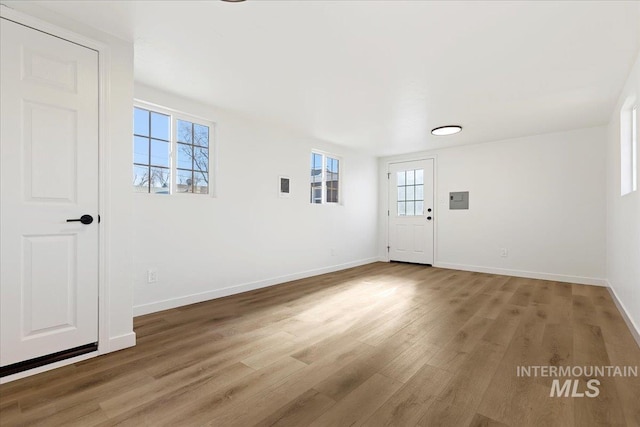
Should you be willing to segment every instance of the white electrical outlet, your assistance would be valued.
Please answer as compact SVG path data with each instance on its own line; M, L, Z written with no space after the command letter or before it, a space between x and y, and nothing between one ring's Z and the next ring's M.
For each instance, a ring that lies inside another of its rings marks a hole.
M508 255L508 249L506 248L500 248L500 256L503 257L507 257Z
M158 280L157 274L157 270L155 269L148 269L147 272L147 283L156 283Z

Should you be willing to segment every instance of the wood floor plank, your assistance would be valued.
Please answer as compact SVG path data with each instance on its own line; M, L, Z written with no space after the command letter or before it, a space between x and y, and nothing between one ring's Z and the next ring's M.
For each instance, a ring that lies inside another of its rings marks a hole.
M474 417L481 399L487 388L504 352L504 347L482 340L473 351L436 399L429 407L417 424L421 426L440 426L467 425ZM481 366L481 370L476 369Z
M107 421L108 417L101 409L96 401L88 401L70 407L60 408L53 406L29 413L28 417L21 417L21 423L9 424L15 426L21 425L36 426L75 426L82 427L95 425Z
M517 377L516 368L523 365L560 367L605 365L640 366L640 350L606 288L394 263L375 263L135 318L136 346L0 386L0 426L189 426L395 425L527 427L548 426L640 426L640 377L601 377L600 395L596 398L549 397L553 377ZM588 377L579 378L581 391Z
M104 393L117 393L148 382L152 380L143 370L121 371L116 367L113 367L110 371L105 371L105 375L90 377L84 377L80 381L64 383L60 388L54 384L47 387L47 393L30 394L20 400L20 407L22 412L26 414L47 406L54 406L60 409L74 405L80 397L87 400L100 397Z
M469 427L510 427L505 424L496 421L477 413L472 420L468 426Z
M117 425L123 422L128 423L151 424L160 426L189 425L200 425L209 422L239 400L244 399L257 394L279 380L302 368L304 364L292 358L284 358L274 364L233 381L221 387L215 378L209 378L190 384L117 416L112 419L104 425Z
M268 427L272 426L277 427L300 426L308 425L313 421L324 413L330 408L335 405L335 401L315 390L309 389L297 398L291 401L254 425L257 427Z
M111 418L162 398L166 395L186 386L196 386L201 383L214 380L218 388L223 387L256 371L243 364L238 362L228 367L219 369L208 369L206 362L199 366L189 369L182 370L148 384L141 385L116 395L106 395L100 401L100 406L107 415Z
M419 340L410 345L407 349L386 365L386 367L380 372L384 375L404 383L410 380L440 349L441 348L426 341Z
M580 295L574 294L572 298L573 303L572 310L572 320L577 323L585 324L594 325L596 321L596 311L595 306L589 296ZM576 288L574 286L574 293Z
M569 291L567 296L564 291L561 295L554 295L550 304L548 323L553 324L568 324L572 322L573 312L573 303L572 296L570 292L571 287L568 287Z
M395 393L365 422L366 426L408 426L415 425L428 409L432 403L442 391L453 375L448 372L425 364Z
M500 365L511 367L511 369L497 369L488 388L483 394L482 401L478 408L478 412L492 419L510 425L534 425L532 419L536 417L538 413L531 413L533 406L522 403L543 398L548 398L548 389L539 385L536 378L518 376L516 370L517 366L537 366L542 365L540 358L540 348L543 341L546 323L545 317L539 315L539 307L531 306L526 309L521 322L503 356Z
M607 353L611 364L615 366L637 366L640 371L640 348L636 344L624 321L619 315L613 301L609 300L610 302L596 305L597 315L597 322L601 330ZM640 425L640 407L637 403L637 396L640 396L640 377L627 376L614 378L625 416L626 421L629 426Z
M599 396L592 398L586 398L575 399L574 406L574 415L576 424L583 426L594 426L599 425L620 426L627 425L621 405L622 402L618 396L618 389L615 379L611 377L597 377L599 383ZM611 365L600 327L575 321L573 325L574 335L574 363L579 366L607 366ZM584 376L579 378L583 390L586 383L591 377Z
M314 386L315 389L336 401L340 401L345 396L365 382L371 377L382 370L392 361L406 350L412 343L406 342L398 346L389 346L373 347L355 360Z
M471 353L477 344L491 327L493 327L494 321L490 319L476 316L472 316L452 337L450 341L439 351L427 361L430 365L452 372L457 372L467 356Z
M513 338L513 336L519 326L525 311L526 310L519 306L513 306L507 305L487 332L483 335L482 339L489 342L499 345L501 345L506 348Z
M334 351L284 379L276 385L274 392L281 393L289 397L290 401L333 375L338 371L353 362L363 357L363 355L370 354L372 347L366 344L354 341L347 346L334 349Z
M513 295L513 293L508 291L495 291L488 290L486 294L490 297L483 307L480 308L476 313L476 315L482 317L494 320L499 316L504 308L508 303L508 302Z
M513 280L513 283L518 287L509 302L510 304L517 305L525 307L529 306L532 299L532 294L534 290L534 287L530 285L527 279L519 278Z
M331 411L327 412L310 424L310 426L324 427L335 426L351 426L366 425L366 421L370 416L374 412L394 393L403 385L401 383L377 373L371 377L352 392L345 397L333 407Z

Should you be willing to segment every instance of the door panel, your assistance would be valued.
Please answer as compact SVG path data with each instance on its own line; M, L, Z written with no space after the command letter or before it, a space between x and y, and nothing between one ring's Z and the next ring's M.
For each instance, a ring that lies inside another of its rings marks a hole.
M390 260L426 264L433 264L434 242L434 225L433 180L434 172L433 159L417 161L390 164L389 173L389 253Z
M404 224L397 224L396 222L395 226L397 238L396 246L396 250L401 252L405 252L411 248L412 244L409 243L410 238L412 237L408 225Z
M49 236L23 236L23 279L21 309L22 313L23 335L30 339L64 329L76 327L76 318L75 314L77 281L75 272L77 268L75 261L77 254L77 235L51 235Z
M77 62L73 58L70 60L45 53L32 50L30 47L23 46L22 50L24 79L51 86L55 89L62 89L73 93L77 93Z
M0 221L0 317L0 367L98 342L98 55L95 51L1 18L1 71L0 186L1 194ZM92 215L95 221L87 225L77 222L66 222L85 214Z
M26 101L22 104L24 121L22 130L24 139L24 178L26 194L26 200L42 202L71 203L76 203L77 165L77 159L75 155L77 151L77 111L50 105L44 105Z

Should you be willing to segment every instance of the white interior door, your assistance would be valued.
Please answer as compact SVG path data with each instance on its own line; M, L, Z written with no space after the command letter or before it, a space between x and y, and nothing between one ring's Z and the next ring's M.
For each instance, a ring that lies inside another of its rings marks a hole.
M1 240L0 247L0 363L3 375L7 375L6 367L60 352L97 343L98 337L98 55L95 51L2 18L0 22L1 42L1 73L0 188L1 192L0 225ZM87 224L79 221L67 222L83 215L91 216L94 222Z
M389 223L389 260L425 264L433 264L434 254L434 163L433 159L389 164L389 209L388 213Z

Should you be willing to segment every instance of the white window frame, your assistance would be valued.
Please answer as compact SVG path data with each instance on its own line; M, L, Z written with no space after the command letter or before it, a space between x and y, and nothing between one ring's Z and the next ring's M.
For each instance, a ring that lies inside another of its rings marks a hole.
M311 155L315 154L322 156L321 177L321 203L313 203L310 199L310 204L315 205L343 205L343 179L344 163L342 157L329 152L313 149ZM337 202L326 202L327 190L327 180L326 171L327 157L338 160L338 198ZM309 192L309 196L311 199L311 195ZM308 191L311 191L310 186Z
M217 147L216 123L212 120L201 117L141 100L135 98L133 108L139 108L167 115L170 117L170 163L171 183L169 196L187 196L216 197L215 186L216 183ZM177 120L186 121L209 127L209 151L208 174L209 178L208 187L208 193L177 192L177 188ZM150 195L156 195L156 193L149 192L145 193L141 192L134 192L135 194Z
M637 190L637 178L638 172L637 168L638 124L638 114L639 106L635 95L629 97L623 105L620 111L620 192L621 196L633 193Z
M632 121L631 128L631 176L631 192L637 191L638 169L637 163L638 153L638 103L631 108L631 123Z

